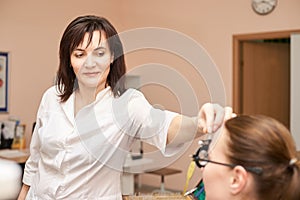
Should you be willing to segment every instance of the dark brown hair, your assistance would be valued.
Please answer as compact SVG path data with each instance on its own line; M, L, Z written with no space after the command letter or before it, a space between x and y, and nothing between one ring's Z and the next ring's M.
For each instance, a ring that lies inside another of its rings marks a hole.
M228 147L229 151L226 155L231 163L247 167L260 167L264 170L261 175L253 174L255 183L255 193L259 199L286 200L300 200L300 165L299 161L289 163L292 159L297 158L296 148L292 137L289 131L278 121L272 118L264 116L248 116L239 116L228 120L225 124L229 138Z
M124 57L123 47L120 39L116 30L108 20L102 17L95 16L89 15L81 16L73 20L67 27L63 34L62 38L60 42L59 55L60 62L59 63L59 68L57 74L57 78L56 82L58 90L60 93L61 102L65 102L70 96L77 87L76 80L76 76L71 65L70 57L72 52L82 43L84 37L87 32L89 35L88 46L91 41L94 31L103 31L105 34L108 41L108 45L113 56L114 56L114 60L110 67L110 72L109 72L105 86L110 86L115 96L119 96L125 91L124 82L122 76L125 75L126 69ZM101 41L101 35L100 38Z

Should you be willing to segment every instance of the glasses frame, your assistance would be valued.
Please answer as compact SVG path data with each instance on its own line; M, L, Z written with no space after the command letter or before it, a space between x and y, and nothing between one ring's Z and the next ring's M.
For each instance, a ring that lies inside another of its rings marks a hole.
M220 162L215 161L208 159L204 159L199 157L200 153L205 153L204 157L208 157L208 151L211 140L202 140L202 144L201 145L195 154L192 155L193 160L199 168L203 168L209 163L211 163L228 167L233 168L237 166L242 166L246 171L254 173L258 175L261 175L263 171L264 170L260 167L247 167L237 164L232 164Z

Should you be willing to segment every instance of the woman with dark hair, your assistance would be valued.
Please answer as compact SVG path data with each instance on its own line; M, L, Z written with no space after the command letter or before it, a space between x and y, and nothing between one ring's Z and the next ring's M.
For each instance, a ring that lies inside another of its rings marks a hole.
M214 131L220 127L225 116L230 115L231 109L225 109L216 104L208 103L202 106L197 117L191 118L173 112L156 109L151 106L140 91L132 89L125 90L123 79L126 71L122 45L116 29L105 18L94 16L83 16L77 18L68 25L61 39L59 55L60 61L57 76L57 84L46 91L43 97L38 111L35 129L33 133L30 148L30 157L26 163L23 180L23 186L18 199L90 199L121 199L120 177L122 173L122 167L131 145L137 138L154 145L165 155L170 155L175 152L180 144L192 140L195 136Z
M117 82L125 75L126 69L122 44L117 32L110 22L103 18L95 16L86 16L78 18L69 24L64 33L61 40L59 54L60 60L59 69L57 75L57 83L60 93L61 101L64 102L70 97L74 90L76 90L78 86L76 83L76 75L72 67L71 59L72 59L72 54L76 53L79 55L73 55L75 57L81 56L82 50L76 50L80 44L84 49L89 46L93 39L99 39L99 43L101 42L101 38L107 39L106 52L101 49L97 49L98 52L93 49L94 53L98 53L98 60L101 62L99 58L102 54L106 53L106 55L111 56L109 66L109 71L104 86L110 86L115 96L119 96L125 91L124 86L124 82ZM86 46L81 45L85 36L86 38ZM97 38L93 36L95 31L99 34ZM80 60L84 61L87 57L80 57ZM97 60L95 56L93 60ZM96 43L95 46L100 45Z
M243 115L230 119L225 122L224 128L222 129L218 138L213 140L206 158L195 158L203 168L203 177L206 199L209 200L228 199L232 200L239 199L248 200L252 199L259 200L300 200L300 162L297 157L296 147L290 132L279 122L272 118L264 116L251 116Z

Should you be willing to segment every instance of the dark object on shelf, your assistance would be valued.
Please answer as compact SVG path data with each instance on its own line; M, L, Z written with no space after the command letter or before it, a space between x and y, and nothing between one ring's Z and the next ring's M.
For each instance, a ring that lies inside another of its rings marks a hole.
M4 136L3 132L4 126L4 124L1 124L1 133L0 131L1 135L1 138L0 149L10 149L13 141L13 138L5 139Z

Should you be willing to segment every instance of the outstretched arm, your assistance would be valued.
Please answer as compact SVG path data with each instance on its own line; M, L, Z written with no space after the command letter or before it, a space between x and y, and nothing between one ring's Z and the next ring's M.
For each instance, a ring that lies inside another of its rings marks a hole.
M167 144L172 145L178 145L192 140L196 137L198 137L204 134L214 132L220 128L225 120L231 118L233 114L231 107L226 107L224 108L217 104L207 103L201 107L197 117L188 117L183 115L179 115L174 118L169 126L167 140Z

